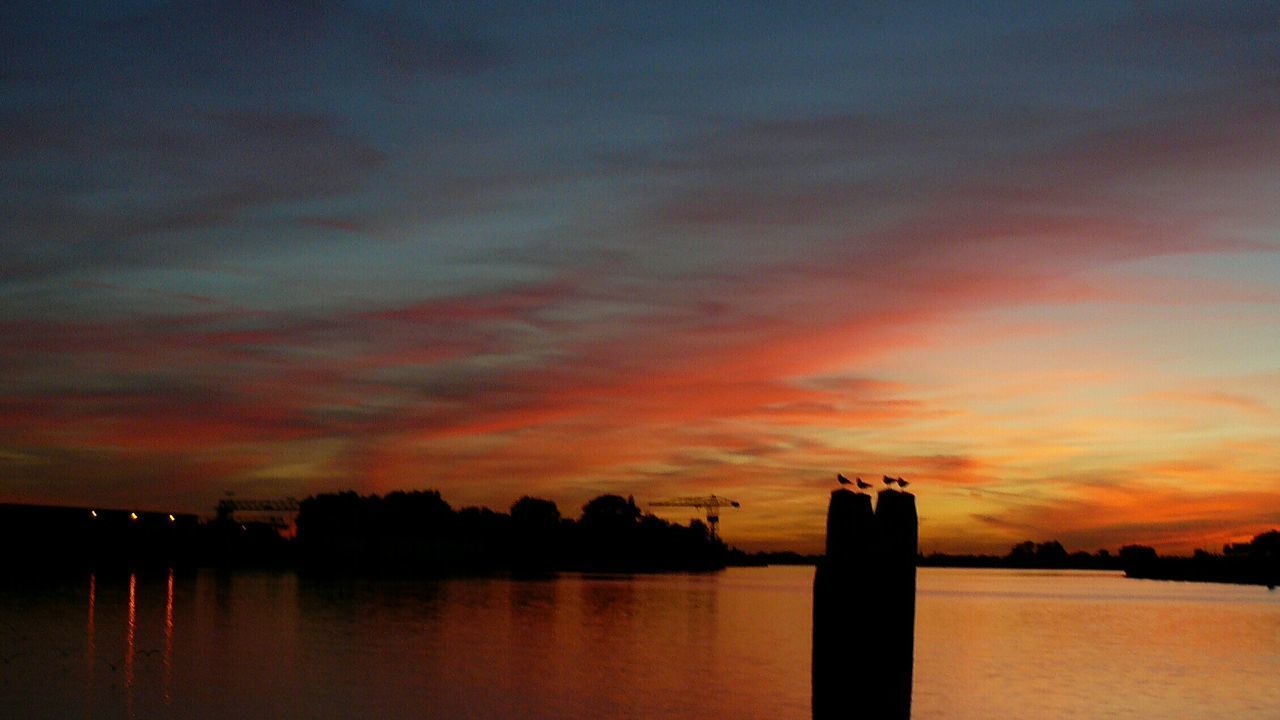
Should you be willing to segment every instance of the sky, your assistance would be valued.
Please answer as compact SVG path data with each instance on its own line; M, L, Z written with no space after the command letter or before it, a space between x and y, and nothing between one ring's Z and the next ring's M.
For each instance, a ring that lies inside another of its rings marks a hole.
M253 498L437 488L453 504L506 508L522 494L551 498L570 516L597 494L633 495L641 505L676 495L720 494L743 503L722 515L723 538L742 548L818 551L833 476L906 476L918 498L924 552L1004 552L1017 541L1057 539L1073 551L1142 543L1173 553L1243 539L1280 525L1280 7L1273 3L896 3L832 9L827 3L331 3L220 1L171 3L4 2L0 16L0 500L209 512L226 491ZM684 522L695 513L664 508L659 515Z

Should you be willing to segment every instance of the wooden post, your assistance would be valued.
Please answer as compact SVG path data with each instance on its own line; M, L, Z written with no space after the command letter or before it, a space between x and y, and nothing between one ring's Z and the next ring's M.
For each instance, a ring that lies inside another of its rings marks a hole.
M914 632L915 571L918 525L914 495L889 489L881 492L874 513L870 496L841 489L832 492L827 519L826 553L816 567L814 587L812 677L812 720L860 719L873 720L910 720Z
M876 680L876 692L881 696L879 717L885 720L910 720L913 674L915 605L916 591L916 564L918 544L918 520L914 494L885 489L879 493L876 507L877 553L879 572L876 607L871 625L872 645L876 659L869 671Z
M874 517L870 496L840 489L832 492L827 517L826 551L815 570L812 657L812 714L814 720L831 720L848 716L849 695L856 678L850 674L865 639L859 632L858 600L865 596L873 565L874 535Z

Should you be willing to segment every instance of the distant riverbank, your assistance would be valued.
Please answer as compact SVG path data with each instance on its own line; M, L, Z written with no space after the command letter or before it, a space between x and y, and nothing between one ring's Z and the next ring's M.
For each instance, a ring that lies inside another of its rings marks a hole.
M1192 556L1160 556L1154 548L1138 545L1126 545L1116 555L1104 549L1096 552L1069 552L1057 541L1040 542L1027 541L1014 545L1006 555L970 555L935 553L919 556L917 562L920 567L998 569L1084 570L1122 570L1129 578L1261 585L1275 588L1280 585L1280 530L1259 534L1249 542L1226 545L1219 554L1198 549ZM784 552L745 553L736 549L729 552L728 563L734 566L796 565L814 565L821 556Z
M729 550L699 519L682 526L642 512L633 499L603 494L584 505L579 519L564 518L553 501L523 496L505 513L479 507L454 508L435 490L360 496L353 492L322 494L299 502L295 536L284 537L270 524L224 518L202 523L194 516L157 512L0 504L0 542L22 551L11 553L3 564L10 568L38 571L119 566L296 568L312 574L411 575L434 576L513 573L531 575L560 571L614 572L710 571L726 567Z
M701 520L679 526L643 512L630 497L603 495L585 504L578 519L564 518L553 501L530 497L519 498L506 513L473 506L454 510L437 491L415 491L363 496L350 492L319 495L300 502L296 537L284 538L269 523L201 521L194 516L120 510L0 504L0 541L11 550L2 563L5 569L47 572L112 567L238 567L297 568L311 573L432 576L501 574L536 575L561 571L610 572L712 571L728 567L814 565L820 556L789 552L747 552L724 545ZM1153 548L1130 544L1114 554L1107 550L1069 552L1057 541L1017 543L1004 555L926 554L917 558L920 567L1121 570L1130 578L1280 585L1280 532L1274 530L1213 553L1201 550L1188 557L1161 556Z
M1227 545L1220 554L1199 550L1190 557L1162 557L1151 547L1131 546L1121 550L1127 577L1144 579L1263 585L1275 589L1280 583L1280 531L1273 530L1254 537L1250 542Z

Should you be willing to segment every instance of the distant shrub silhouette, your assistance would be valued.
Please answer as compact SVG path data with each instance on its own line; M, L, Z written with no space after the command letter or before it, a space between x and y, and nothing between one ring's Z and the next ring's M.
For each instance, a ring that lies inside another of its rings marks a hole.
M512 548L511 561L513 570L522 573L543 573L554 569L560 562L564 537L560 512L555 503L545 499L523 496L513 504L510 511Z
M1126 575L1137 578L1259 584L1275 587L1280 584L1280 531L1273 530L1256 535L1249 543L1228 544L1221 555L1198 549L1192 557L1160 557L1153 548L1142 546L1127 546L1121 550L1121 559Z
M1250 548L1249 555L1259 560L1275 562L1280 560L1280 531L1272 530L1256 536L1249 544Z
M535 533L544 532L553 532L559 525L561 517L557 505L552 501L527 496L523 496L512 505L510 513L513 527L525 532Z
M1153 562L1159 557L1154 548L1148 546L1136 545L1127 545L1120 549L1119 556L1122 563L1126 569L1132 566L1142 566Z
M301 502L297 521L298 539L304 562L315 565L324 564L333 569L372 568L413 564L425 570L439 571L447 568L449 553L445 547L456 532L455 512L437 491L392 492L384 498L374 495L362 497L351 491L309 497Z
M641 518L641 512L634 502L633 498L624 499L617 495L602 495L590 501L583 506L581 518L579 522L582 527L601 532L622 532L635 526Z
M1032 541L1026 541L1013 547L1007 557L1009 564L1015 567L1033 567L1046 568L1063 567L1067 565L1070 557L1059 541L1050 541L1037 544Z

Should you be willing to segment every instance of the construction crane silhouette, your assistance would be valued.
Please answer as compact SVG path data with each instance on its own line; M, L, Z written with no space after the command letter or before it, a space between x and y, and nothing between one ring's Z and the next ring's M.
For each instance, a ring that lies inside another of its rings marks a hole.
M680 497L649 503L651 507L691 507L705 511L711 537L717 539L719 517L721 508L740 508L740 502L713 495L708 496Z
M229 492L228 495L219 501L216 508L217 519L222 522L234 522L234 515L237 511L254 512L297 513L299 509L299 502L293 497L278 499L236 499ZM269 523L278 528L288 527L281 517L271 517Z

